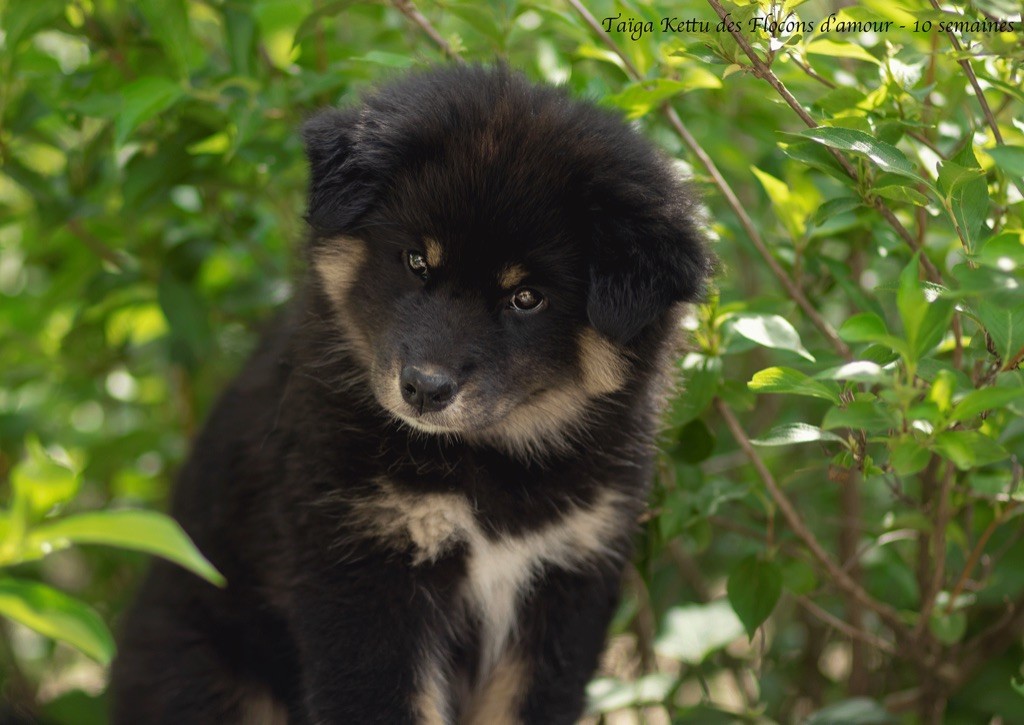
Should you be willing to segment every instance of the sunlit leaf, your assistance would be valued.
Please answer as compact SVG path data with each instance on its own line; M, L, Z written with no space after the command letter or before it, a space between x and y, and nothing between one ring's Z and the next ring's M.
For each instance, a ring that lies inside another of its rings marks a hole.
M83 603L55 589L40 583L0 577L0 615L22 624L48 637L66 642L102 664L107 664L112 659L114 651L114 641L104 622L94 610Z
M791 351L812 362L816 359L805 349L795 328L784 318L778 315L767 315L741 314L731 319L730 324L732 329L742 336L765 347Z
M52 456L34 439L29 439L27 447L27 457L15 465L10 472L10 480L16 496L24 498L28 503L31 517L39 518L55 507L72 499L80 487L80 473L67 461L60 461Z
M840 128L819 127L801 132L802 135L824 145L834 148L848 151L865 156L883 171L908 177L925 184L929 184L919 173L903 152L890 144L878 140L866 133L852 129Z
M1001 407L1024 396L1024 387L1011 388L1007 387L997 387L975 390L971 392L958 402L952 412L951 421L963 421L968 420L988 410Z
M588 703L587 711L593 714L609 712L642 705L662 703L678 680L670 675L663 673L652 673L631 681L626 681L609 678L599 678L590 682L587 688Z
M860 46L848 41L837 41L819 37L807 45L806 52L810 54L861 60L878 65L881 62Z
M985 465L1003 460L1009 456L1008 452L993 439L979 432L970 430L956 430L944 432L938 435L932 449L939 454L953 462L956 467L962 470L967 470L977 466Z
M821 398L839 404L839 398L837 387L813 379L802 373L790 368L774 367L757 372L748 384L749 388L758 393L786 393Z
M725 647L743 634L745 628L726 599L718 599L707 604L676 606L668 610L659 634L655 642L655 649L663 656L693 665L700 664L708 655Z
M163 514L140 510L114 510L74 515L33 528L28 537L29 545L38 549L63 548L70 544L102 544L157 555L176 563L215 584L224 584L224 579L199 551L176 522Z
M791 423L774 427L761 437L750 440L753 444L761 446L778 446L799 443L823 441L830 442L842 442L842 438L817 427L802 423Z

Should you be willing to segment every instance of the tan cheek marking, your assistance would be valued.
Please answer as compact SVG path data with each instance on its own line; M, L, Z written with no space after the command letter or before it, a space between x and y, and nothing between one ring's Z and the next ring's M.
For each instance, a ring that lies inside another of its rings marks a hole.
M369 369L373 359L373 352L368 338L353 322L347 306L350 293L368 256L368 251L364 242L353 237L344 236L330 240L331 247L317 252L313 262L313 266L329 299L337 312L339 324L348 345L363 364Z
M510 265L503 270L499 277L499 283L502 288L507 289L511 289L519 285L527 276L527 272L525 268L520 265Z
M588 401L586 392L578 382L571 381L561 386L547 390L535 398L516 406L492 427L481 431L479 435L469 432L463 435L468 439L485 441L525 460L549 450L568 450L572 435L585 420L585 410Z
M434 238L425 238L424 242L428 267L436 269L442 265L443 257L441 245Z
M332 246L317 253L313 264L324 286L325 291L336 307L341 308L344 304L347 294L354 284L367 257L367 249L361 240L346 236L330 240Z
M518 725L521 721L518 715L518 711L523 699L528 682L525 664L519 659L507 655L498 665L483 690L472 699L467 710L467 714L463 721L467 725Z
M615 392L625 385L628 366L626 360L613 344L600 336L595 330L588 328L580 335L578 343L583 384L588 393L594 396Z

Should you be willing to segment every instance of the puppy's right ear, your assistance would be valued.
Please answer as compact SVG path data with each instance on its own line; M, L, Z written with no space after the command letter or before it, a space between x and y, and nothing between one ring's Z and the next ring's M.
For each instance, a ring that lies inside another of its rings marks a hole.
M310 167L309 195L306 219L316 232L323 235L331 235L349 232L359 219L369 208L377 196L381 180L357 140L359 112L355 110L340 111L331 109L319 113L304 124L302 134Z

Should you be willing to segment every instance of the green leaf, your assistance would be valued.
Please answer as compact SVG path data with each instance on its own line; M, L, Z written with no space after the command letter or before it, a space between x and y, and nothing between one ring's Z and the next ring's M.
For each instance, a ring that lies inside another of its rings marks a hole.
M890 458L890 463L897 474L903 476L912 475L922 470L927 464L931 457L930 451L914 440L909 438L889 442L892 447Z
M852 129L829 127L819 127L802 131L801 135L829 147L849 151L866 157L884 171L913 179L930 187L930 183L917 173L915 167L901 151L892 145L878 140L866 133Z
M837 428L848 428L856 430L864 430L870 433L885 432L897 425L897 420L891 410L884 406L872 401L854 401L841 408L837 407L831 408L825 415L822 426L826 430L831 430Z
M984 174L975 157L971 146L967 145L953 160L939 163L938 184L952 212L953 218L968 252L976 250L987 233L985 223L990 205L987 183Z
M849 178L830 152L823 145L806 140L796 134L786 134L796 141L780 143L780 148L786 155L802 164L821 171L837 179L843 183L849 183Z
M680 391L671 404L667 418L671 427L678 427L699 416L707 409L720 387L722 375L721 359L716 357L706 357L693 354L684 358L684 377Z
M946 431L938 435L934 444L932 450L953 462L955 466L961 470L965 470L1003 460L1009 456L1008 452L993 439L977 431L964 430Z
M1024 147L1018 146L1003 145L983 150L990 155L998 167L1004 171L1009 177L1024 178Z
M863 205L863 200L858 197L841 197L830 199L818 207L811 216L811 221L815 226L820 226L833 218L857 209Z
M184 95L183 89L173 81L159 76L145 76L134 81L125 86L122 91L122 107L115 123L117 145L122 146L134 130L145 121L170 108Z
M720 88L722 84L719 78L703 68L686 66L683 70L683 75L679 80L669 79L644 80L627 85L621 92L606 97L605 102L624 110L631 119L639 118L661 107L664 102L680 94L697 89L713 89Z
M890 725L898 721L885 708L873 700L866 698L853 698L833 704L818 711L805 720L803 725Z
M774 427L766 434L760 438L751 440L753 444L761 446L777 446L808 442L826 441L831 442L840 442L844 440L836 435L825 431L820 428L803 423L791 423Z
M775 562L762 560L756 556L748 556L730 574L727 584L727 593L730 604L744 626L749 638L752 640L757 630L773 611L781 594L783 577L781 569Z
M785 589L795 594L809 594L816 589L819 583L814 567L804 560L794 559L786 562L783 567L783 584Z
M961 640L966 632L967 626L967 618L965 613L957 610L946 615L944 607L936 607L932 612L929 618L929 628L938 641L948 646L955 644Z
M744 627L726 600L719 599L706 604L671 607L665 615L661 631L655 642L655 650L661 655L687 664L698 665L710 654L724 648L743 634Z
M71 544L103 544L157 555L176 563L218 586L226 583L223 577L198 550L178 524L169 517L152 511L134 510L115 510L78 514L36 527L30 531L27 541L30 546L40 550L64 548Z
M11 484L17 497L22 497L29 503L30 517L34 519L40 518L57 506L71 500L78 492L81 482L79 472L66 462L62 462L49 455L36 439L30 438L27 442L27 450L28 456L13 467L10 474Z
M55 589L40 583L3 577L0 581L0 614L48 637L68 643L102 664L107 665L114 655L114 641L101 617L89 606Z
M759 181L771 201L776 214L792 239L798 243L804 236L806 229L806 220L811 213L818 205L816 195L808 194L806 189L795 189L789 184L751 165L750 170Z
M823 38L818 38L807 45L806 52L810 54L854 59L872 63L880 66L880 61L866 51L862 46L846 41L836 41Z
M924 207L928 205L929 199L911 186L907 185L889 185L885 186L876 186L873 190L874 193L883 198Z
M795 328L785 319L777 315L749 314L740 314L730 319L730 326L739 334L749 340L766 347L791 351L814 363L815 358L805 349Z
M16 51L19 44L50 24L63 13L65 4L62 0L34 0L30 2L10 2L4 4L1 20L5 36L5 53L12 53Z
M1011 686L1016 692L1022 696L1024 696L1024 680L1018 682L1015 677L1011 682Z
M227 49L233 72L239 75L246 76L251 73L255 52L256 25L252 14L230 4L225 3L222 7L223 19Z
M587 685L588 712L594 714L611 712L637 706L654 705L661 703L668 697L677 681L674 676L664 673L650 673L632 681L625 681L612 678L596 678Z
M977 262L1005 272L1012 272L1024 266L1024 232L1017 231L1013 232L1005 231L988 239L977 253L975 258Z
M262 0L254 4L251 12L255 17L259 28L261 45L266 57L278 69L287 70L300 55L300 49L295 46L296 35L303 19L307 17L312 10L312 2L308 0Z
M838 333L845 342L878 342L890 336L884 320L874 313L866 312L857 314L847 319L840 328Z
M748 384L749 389L758 393L784 393L814 397L828 400L836 404L840 402L838 388L813 379L794 369L782 367L773 367L757 372Z
M909 359L915 362L937 345L948 329L954 308L952 301L936 297L933 301L929 301L923 284L918 277L919 262L916 254L900 275L897 297L897 303L910 351Z
M815 375L814 379L827 380L843 380L872 383L882 382L891 378L881 366L874 362L863 361L853 361L837 367L829 368Z
M992 340L1003 365L1006 366L1024 350L1024 305L1010 309L998 307L982 300L977 306L976 311L978 316Z
M705 423L699 419L694 419L685 424L680 430L676 439L676 443L672 451L673 457L688 464L694 465L708 458L713 453L716 442L716 438Z
M158 40L177 68L179 76L187 79L189 72L189 61L193 40L193 35L190 29L185 0L140 0L138 5L146 19L150 31Z
M211 331L208 317L203 300L194 288L177 277L168 269L164 269L159 281L158 292L159 302L173 334L176 339L184 344L190 355L189 361L199 360L205 355L211 343Z
M1001 407L1024 396L1024 388L992 387L972 391L956 404L951 416L951 421L955 422L968 420L987 410Z

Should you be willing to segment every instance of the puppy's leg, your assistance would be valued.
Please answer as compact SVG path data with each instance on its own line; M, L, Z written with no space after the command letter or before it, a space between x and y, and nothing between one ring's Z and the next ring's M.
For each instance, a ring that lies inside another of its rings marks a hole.
M398 557L372 554L358 561L304 574L302 581L293 589L290 617L304 664L304 682L311 721L319 723L371 723L437 725L452 723L452 705L449 686L450 666L446 623L454 614L452 593L433 584L438 579L454 581L454 577L430 577L430 582L425 581L428 571L443 564L413 567Z
M166 562L155 562L141 589L135 605L127 612L120 626L118 652L111 670L112 724L117 725L161 724L230 725L300 725L306 722L298 711L287 717L284 703L287 693L274 697L257 672L256 662L250 648L242 647L234 623L241 615L223 605L225 593ZM280 638L271 625L261 632L267 640ZM280 653L279 660L287 662L287 653Z
M473 725L525 723L544 723L548 725L570 725L578 720L584 707L585 689L595 670L604 645L607 628L617 606L620 575L618 571L575 573L557 569L548 571L529 598L522 616L523 623L517 647L507 654L481 692L474 711L482 714L468 721Z

